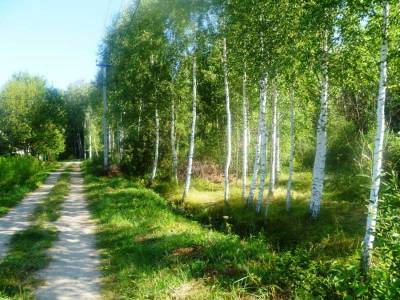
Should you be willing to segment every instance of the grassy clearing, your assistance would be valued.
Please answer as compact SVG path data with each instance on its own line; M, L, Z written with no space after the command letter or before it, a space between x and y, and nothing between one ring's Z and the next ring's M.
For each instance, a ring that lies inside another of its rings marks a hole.
M31 158L12 157L8 158L0 157L0 167L1 171L0 180L0 217L6 214L10 209L18 204L26 194L34 190L40 186L48 176L51 171L61 166L61 164L57 162L39 162L38 160Z
M46 199L36 209L32 217L33 225L27 229L14 235L11 240L9 252L0 263L0 299L33 299L33 289L39 283L34 274L48 265L49 259L46 252L57 238L57 233L54 227L50 223L58 219L62 203L64 199L69 192L69 171L67 170L60 178Z
M345 296L363 295L358 289L364 285L342 289L339 275L343 266L348 265L353 266L358 264L359 236L357 230L345 231L346 226L331 224L333 218L330 214L340 207L326 210L320 219L309 225L302 224L305 217L300 213L293 213L290 217L286 217L288 224L272 225L278 216L279 202L275 206L276 215L271 214L271 224L268 224L267 232L239 236L235 234L229 220L223 226L224 232L213 230L211 226L187 218L187 213L172 206L154 192L145 188L141 182L117 177L107 178L85 174L91 213L99 221L98 245L103 255L104 291L106 299L318 299L341 299ZM272 227L277 231L280 225L280 235L292 225L293 229L286 234L296 241L296 246L278 247L276 240L282 241L284 237L278 238L278 232L273 232ZM220 192L213 184L193 184L197 190ZM348 206L344 211L348 213L353 213ZM301 182L297 182L297 186L301 186ZM241 213L246 215L242 208Z
M320 247L326 248L325 253L332 252L333 257L343 252L347 253L351 249L358 248L361 242L365 219L365 204L358 199L347 198L338 198L342 193L334 182L328 178L327 183L327 192L325 193L321 209L321 217L317 220L311 220L308 211L308 202L310 197L311 173L307 172L295 173L293 184L292 207L290 214L286 210L287 174L281 175L271 203L267 220L265 220L264 213L257 215L253 209L246 209L241 194L241 182L232 183L230 191L230 203L228 211L224 211L223 190L223 185L198 179L193 179L193 184L186 200L184 207L177 208L182 214L186 216L224 232L233 232L245 238L263 232L267 239L269 244L277 250L284 249L292 249L299 246L306 246L311 243ZM183 188L167 184L160 184L155 186L155 190L160 193L173 204L181 199ZM264 199L265 204L267 190Z

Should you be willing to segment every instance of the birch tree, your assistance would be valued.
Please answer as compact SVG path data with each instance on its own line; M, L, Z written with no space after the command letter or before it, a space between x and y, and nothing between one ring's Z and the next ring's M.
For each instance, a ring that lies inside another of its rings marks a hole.
M192 76L193 86L192 109L192 124L191 129L189 149L188 158L187 170L184 190L182 198L182 202L184 202L190 188L191 175L192 171L192 166L194 151L195 137L196 121L197 115L196 111L197 99L197 82L196 71L197 73L196 66L196 59L197 58L193 57L193 63Z
M271 147L270 174L270 178L267 197L266 204L265 216L267 217L269 207L272 196L273 197L275 185L275 179L276 171L275 173L276 161L276 152L277 146L276 148L277 132L277 105L278 93L277 89L276 78L273 83L272 92L272 121L271 132L272 130L271 137Z
M327 144L327 124L328 102L328 32L326 29L324 32L323 46L322 69L321 96L320 101L320 113L317 126L317 132L316 151L313 170L313 173L311 197L309 207L311 215L314 218L318 217L320 210L320 204L323 190L325 171L326 152Z
M267 204L265 210L265 216L267 216L268 212L269 205L274 193L275 185L275 178L276 172L275 173L276 164L276 140L277 132L276 128L277 118L277 111L278 93L276 79L275 79L272 85L272 111L271 134L271 163L269 175L269 181L267 199Z
M276 142L275 151L276 155L275 164L274 170L275 168L275 183L279 182L280 166L281 166L280 151L280 114L277 106L277 114L276 133Z
M242 108L243 127L242 138L243 141L242 146L242 197L244 201L246 201L247 183L248 158L248 125L247 92L247 77L246 64L243 76L243 84L242 93L243 91Z
M256 211L258 214L261 210L263 201L264 186L265 188L266 172L267 150L267 137L265 120L266 108L266 101L267 97L266 93L267 77L263 77L260 82L260 101L262 104L260 112L260 134L261 138L260 149L260 177L259 190L256 207Z
M159 156L159 139L160 141L159 118L158 110L156 107L155 112L155 148L153 166L151 178L151 182L152 181L155 179L157 171Z
M172 177L175 182L179 181L178 180L177 173L177 167L178 159L177 154L176 145L175 118L175 100L173 97L171 105L171 128L170 137L171 143L172 163Z
M260 100L260 105L259 122L257 134L257 140L255 148L255 153L253 166L252 175L249 191L249 194L247 198L247 205L248 207L252 206L254 197L255 189L257 181L260 161L260 157L261 137L261 125L260 127L261 119L261 108L262 102Z
M294 145L295 137L294 133L295 129L295 114L294 107L295 95L294 88L292 85L290 95L290 147L289 168L289 172L287 188L286 205L286 210L290 212L291 202L291 196L292 182L294 167Z
M229 171L231 160L232 144L231 146L232 132L231 134L232 128L231 121L230 100L228 74L227 52L226 37L223 40L223 58L224 80L224 85L226 101L226 119L227 117L226 132L227 136L226 161L224 171L224 202L226 205L229 200Z
M385 106L387 75L388 38L388 29L389 7L388 1L384 1L383 14L383 38L381 48L380 71L379 87L377 101L377 110L376 114L377 120L377 124L373 157L372 176L368 208L368 215L366 225L366 229L362 252L362 268L365 274L367 273L371 263L373 247L375 236L378 206L378 197L380 185L382 169L383 144L384 140L385 124Z

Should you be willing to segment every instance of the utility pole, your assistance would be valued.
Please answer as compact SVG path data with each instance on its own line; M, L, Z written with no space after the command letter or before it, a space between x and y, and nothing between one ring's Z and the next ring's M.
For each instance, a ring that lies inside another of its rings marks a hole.
M102 93L103 95L103 115L102 117L103 135L104 150L103 154L104 158L103 167L105 173L107 173L109 169L109 136L108 132L107 111L108 110L107 103L107 67L110 67L111 65L100 63L102 64L97 64L97 66L101 67L103 71Z
M91 108L89 107L85 114L86 115L86 119L85 126L87 127L86 130L88 137L88 155L86 155L86 150L85 153L86 158L92 159L92 136L91 123L91 119L90 119L92 114L91 112Z

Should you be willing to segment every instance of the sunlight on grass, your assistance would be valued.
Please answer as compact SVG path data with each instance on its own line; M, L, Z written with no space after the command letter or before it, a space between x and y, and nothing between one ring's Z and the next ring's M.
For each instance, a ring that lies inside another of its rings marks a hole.
M28 228L15 234L12 238L10 244L10 248L7 254L0 263L0 299L33 299L33 294L34 288L41 282L35 277L35 273L47 266L49 262L49 258L46 252L57 238L57 232L55 227L50 223L56 221L59 217L62 204L65 197L69 192L69 187L70 177L69 173L70 169L67 169L61 176L49 194L43 202L37 206L32 217L32 225Z
M149 299L311 299L318 295L324 298L334 295L341 299L333 284L335 273L330 269L335 265L349 262L356 263L359 251L363 214L363 208L356 209L360 204L327 200L319 219L311 220L308 214L308 189L311 178L310 173L300 173L296 179L292 212L287 213L285 209L286 186L287 176L282 175L271 208L269 219L265 222L263 215L256 215L253 210L245 209L241 194L241 183L232 184L230 205L227 218L223 218L223 192L222 185L195 179L184 209L173 202L181 197L181 188L165 182L153 188L168 196L168 202L153 191L148 189L138 180L130 180L119 177L101 178L90 175L87 167L85 179L91 211L99 225L97 237L99 249L103 252L104 297L108 298Z

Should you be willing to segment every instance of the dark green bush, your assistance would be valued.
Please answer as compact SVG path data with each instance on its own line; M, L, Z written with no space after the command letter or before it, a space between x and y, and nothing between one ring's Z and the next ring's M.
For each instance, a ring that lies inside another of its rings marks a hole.
M43 170L42 163L37 159L30 157L0 157L0 190L7 190L17 185L20 185L39 172Z
M400 133L394 134L396 133L389 133L387 136L387 147L385 155L385 166L386 170L393 170L397 172L398 174L400 171Z

